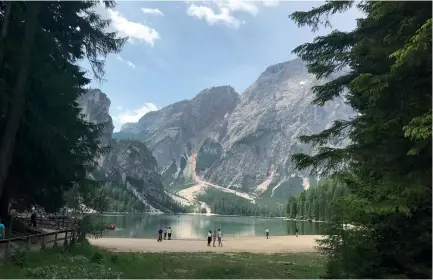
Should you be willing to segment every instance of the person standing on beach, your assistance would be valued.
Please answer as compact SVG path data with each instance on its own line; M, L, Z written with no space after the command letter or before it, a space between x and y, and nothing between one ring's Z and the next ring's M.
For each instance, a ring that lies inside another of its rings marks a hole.
M213 247L217 247L215 245L216 239L216 234L217 236L216 231L215 229L212 234L213 246Z
M171 240L172 233L172 229L170 226L167 231L168 233L168 240Z
M167 229L168 228L164 227L163 232L164 236L164 240L168 239L167 238Z
M295 226L296 237L298 237L298 233L299 231L297 226Z
M222 233L220 229L218 229L218 243L219 247L220 247L224 246L222 244Z
M267 240L269 237L269 228L266 228L265 232Z
M210 229L208 232L207 246L210 247L210 246L212 239L212 233Z
M158 240L156 241L161 242L162 242L162 236L163 230L160 228L158 231Z

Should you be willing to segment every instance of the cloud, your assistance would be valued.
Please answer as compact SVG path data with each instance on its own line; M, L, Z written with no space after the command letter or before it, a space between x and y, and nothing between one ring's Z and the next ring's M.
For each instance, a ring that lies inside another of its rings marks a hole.
M215 1L216 5L221 9L226 8L231 12L237 12L235 11L242 12L246 12L254 16L256 16L259 11L259 7L258 6L255 2L234 0L229 0L231 1Z
M130 21L118 12L109 8L107 11L110 19L112 20L111 26L118 32L120 36L125 36L129 37L131 43L136 41L143 42L147 43L153 46L155 40L160 39L159 33L154 29L150 27L140 23Z
M262 0L264 6L273 7L278 6L279 4L279 0Z
M163 16L164 15L158 8L154 9L148 8L141 8L141 11L145 14L151 14Z
M237 29L246 22L232 15L234 12L243 13L247 13L255 17L259 12L259 6L263 5L268 7L277 6L279 1L277 0L264 0L255 2L243 0L229 0L227 1L216 0L212 1L204 1L199 5L194 4L193 1L188 1L190 4L186 14L206 21L209 25L224 24L231 28Z
M131 110L125 110L119 113L115 116L113 116L113 119L119 123L121 125L128 122L138 122L138 121L142 116L151 111L155 111L159 109L157 107L155 104L151 103L145 103L144 105L137 109Z
M235 29L239 28L240 25L244 23L244 22L230 15L229 9L225 8L220 9L220 13L215 13L212 9L206 6L198 6L193 4L188 8L187 12L189 16L194 16L199 19L203 19L207 21L211 25L221 23Z
M128 60L123 59L121 56L117 55L116 58L118 60L122 62L127 64L130 68L135 69L136 67L136 65L130 61Z

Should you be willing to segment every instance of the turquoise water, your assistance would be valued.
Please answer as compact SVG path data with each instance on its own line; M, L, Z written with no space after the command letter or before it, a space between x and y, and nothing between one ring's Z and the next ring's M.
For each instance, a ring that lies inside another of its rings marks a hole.
M206 237L208 230L214 230L221 229L225 237L243 237L264 236L266 227L270 229L270 236L295 235L295 224L299 229L299 234L304 235L321 234L326 224L321 223L298 221L288 221L281 219L274 219L255 217L225 216L181 215L129 214L131 215L115 214L105 214L100 218L107 224L116 224L116 230L105 233L109 237L138 238L155 238L159 228L168 227L172 227L173 231L172 238L177 239L201 239Z

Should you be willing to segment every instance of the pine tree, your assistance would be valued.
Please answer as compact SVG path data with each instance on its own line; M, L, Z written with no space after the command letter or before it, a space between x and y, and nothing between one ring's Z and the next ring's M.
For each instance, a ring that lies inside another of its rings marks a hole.
M337 175L349 187L351 194L346 198L337 200L332 210L330 236L322 243L322 250L328 257L328 277L381 278L431 278L432 245L431 240L431 180L432 176L431 107L432 99L431 44L432 2L378 2L362 1L356 6L365 13L365 17L358 20L355 30L348 32L334 31L328 35L318 37L312 42L297 47L294 52L307 62L308 70L319 78L328 78L329 82L314 88L314 104L321 105L334 98L343 96L358 114L349 120L336 121L332 127L314 135L302 136L300 140L318 147L318 153L314 155L297 154L293 158L299 168L313 167L313 171ZM329 26L328 15L346 11L353 5L352 1L331 1L307 12L295 12L290 17L301 26L310 26L315 31L323 23ZM327 140L348 136L352 143L344 148L326 147ZM355 225L357 230L350 230L342 226L347 223ZM340 196L339 191L337 187L333 196Z
M77 64L78 60L85 58L89 60L95 74L98 78L103 76L103 59L108 53L118 52L125 42L125 38L118 38L116 33L104 31L110 22L103 20L90 9L97 4L96 0L75 2L14 2L10 13L7 36L1 39L4 56L1 66L0 76L2 95L10 97L2 100L1 108L5 108L6 112L0 119L0 130L3 138L14 143L7 156L2 153L2 160L10 162L10 166L2 165L2 178L7 180L0 183L0 191L1 217L7 215L7 207L9 199L29 205L38 204L54 211L64 203L63 194L73 187L93 193L97 183L89 181L86 176L96 165L95 158L108 151L108 147L102 147L99 137L105 125L95 125L85 122L81 116L81 110L76 102L77 97L84 93L85 87L90 81L85 77L85 73ZM31 53L27 67L19 63L19 48L24 42L21 34L26 34L25 29L30 25L34 29L34 39L30 48ZM19 80L24 93L16 103L15 101L21 90L14 89L15 77L19 77L23 68L27 68L27 78ZM15 136L11 129L5 130L11 122L16 123L16 115L12 119L13 106L18 106L22 112L18 117L18 128ZM38 5L37 15L32 5ZM35 15L32 20L28 13ZM10 7L3 5L2 10ZM2 145L2 150L8 145ZM5 24L4 17L1 24Z

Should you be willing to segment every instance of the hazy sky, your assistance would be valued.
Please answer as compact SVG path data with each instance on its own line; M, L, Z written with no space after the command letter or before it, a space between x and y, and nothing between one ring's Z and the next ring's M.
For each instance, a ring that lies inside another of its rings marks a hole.
M332 18L332 29L321 29L313 34L309 28L299 28L288 17L293 11L306 10L323 2L299 1L243 1L237 0L219 1L120 1L114 10L98 9L98 12L112 19L112 28L130 39L119 54L108 56L106 63L106 81L102 83L93 82L91 87L97 87L107 94L111 101L110 115L112 115L116 132L124 122L136 121L149 110L155 110L178 101L191 98L205 88L222 85L232 85L240 94L253 83L267 66L296 58L290 51L300 44L311 41L316 36L328 33L333 29L350 30L355 27L355 19L361 15L358 11L352 10L341 15L337 15Z

